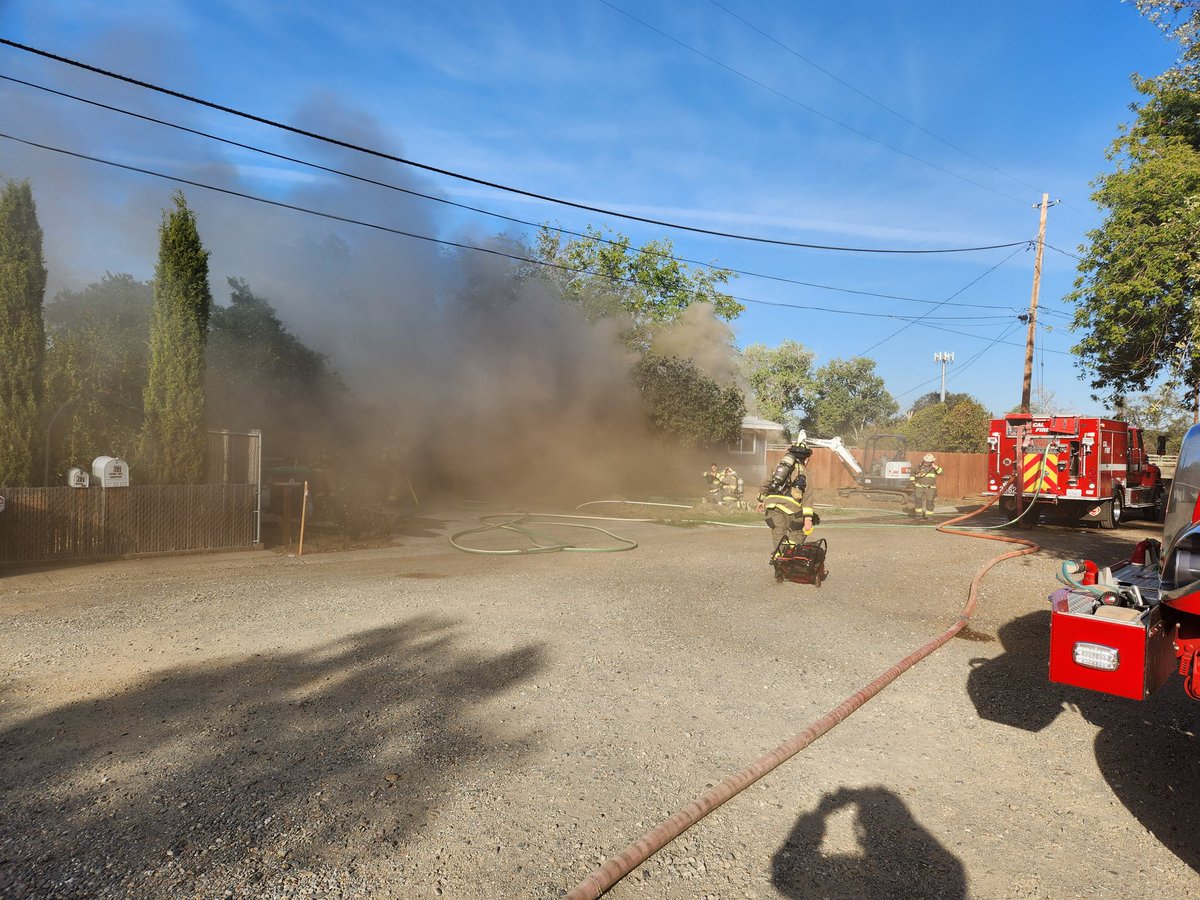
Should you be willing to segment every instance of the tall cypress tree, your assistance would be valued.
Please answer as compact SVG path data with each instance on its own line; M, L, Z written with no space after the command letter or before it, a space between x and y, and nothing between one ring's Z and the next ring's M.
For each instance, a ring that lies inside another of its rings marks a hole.
M208 254L201 244L195 219L181 192L174 193L175 209L164 212L160 233L160 248L154 286L154 305L151 324L149 377L144 396L145 417L143 445L152 480L159 483L191 483L203 481L205 452L205 346L212 302L208 281Z
M0 485L20 486L32 484L42 393L42 376L45 347L43 305L47 274L43 258L42 235L29 182L6 181L0 195Z

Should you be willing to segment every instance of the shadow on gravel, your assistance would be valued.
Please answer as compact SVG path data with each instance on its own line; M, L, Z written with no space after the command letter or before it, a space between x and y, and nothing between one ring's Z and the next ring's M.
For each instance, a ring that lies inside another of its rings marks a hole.
M394 627L372 630L300 652L246 657L176 668L112 696L70 704L0 731L0 896L76 896L275 895L289 885L335 894L357 880L354 856L403 869L404 843L423 827L451 792L461 792L481 768L500 767L525 752L524 738L497 735L497 723L479 717L478 705L535 675L543 666L543 650L534 644L499 656L480 656L458 648L455 626L444 618L420 617ZM312 869L337 873L336 886L318 880Z
M966 898L966 874L960 861L914 820L904 801L883 787L843 788L824 796L816 809L800 816L783 846L772 859L772 884L787 898L829 897L850 898ZM845 808L854 810L854 828L859 852L827 853L822 851L829 818Z
M1116 530L1103 530L1095 525L1064 525L1042 524L1034 528L1021 529L1016 527L996 528L990 533L1031 540L1043 548L1034 556L1064 560L1069 559L1088 558L1103 566L1128 557L1135 542L1147 538L1162 539L1162 523L1133 519L1125 522ZM1000 515L989 512L961 524L966 527L993 526L1000 525L1004 520ZM1047 595L1057 585L1053 585L1046 591Z
M1048 610L1022 616L998 629L1005 652L995 659L973 659L967 687L970 698L983 719L1037 733L1049 726L1068 705L1076 707L1086 720L1102 729L1096 737L1095 754L1099 769L1120 801L1162 844L1188 865L1200 873L1200 809L1194 799L1200 796L1200 705L1185 696L1176 677L1143 703L1051 683L1047 678L1050 614Z

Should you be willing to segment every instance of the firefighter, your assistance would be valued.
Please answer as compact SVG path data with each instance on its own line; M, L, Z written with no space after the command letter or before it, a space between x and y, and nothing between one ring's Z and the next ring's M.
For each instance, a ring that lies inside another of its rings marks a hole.
M708 494L705 500L707 502L718 503L720 499L720 494L722 487L722 474L716 462L712 462L708 470L704 472L702 477L705 479L708 485Z
M927 453L920 464L910 477L914 487L914 516L923 519L927 518L927 513L933 512L937 489L937 477L942 475L944 470L936 464L935 456L931 453Z
M803 503L807 482L804 465L813 452L802 440L790 446L772 474L762 485L758 498L758 511L765 512L765 518L771 532L775 556L783 555L800 540L812 533L813 529L820 521L813 509Z
M742 488L741 481L733 467L727 466L723 471L721 477L721 488L720 501L722 505L739 506L742 499Z

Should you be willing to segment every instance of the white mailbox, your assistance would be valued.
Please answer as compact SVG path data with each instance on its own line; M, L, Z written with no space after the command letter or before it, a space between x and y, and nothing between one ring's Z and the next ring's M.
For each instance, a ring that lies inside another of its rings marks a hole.
M119 458L108 456L99 456L92 463L92 477L102 487L129 487L129 469L125 461Z
M66 482L70 487L77 488L87 488L90 484L90 477L88 472L79 467L71 467L67 469L66 478Z

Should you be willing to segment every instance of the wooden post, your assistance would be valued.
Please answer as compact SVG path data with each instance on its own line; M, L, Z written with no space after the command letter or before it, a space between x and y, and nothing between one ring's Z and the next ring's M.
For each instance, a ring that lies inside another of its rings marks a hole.
M1036 320L1044 246L1044 239L1048 209L1050 205L1048 193L1044 193L1040 207L1039 229L1036 247L1034 275L1030 305L1027 341L1022 390L1021 412L1030 413L1032 370L1036 333Z
M309 492L308 482L304 480L303 487L302 505L297 558L302 557L307 503Z
M282 482L277 485L283 489L283 497L281 515L281 525L287 545L288 553L292 550L291 521L291 499L290 482L286 483Z

